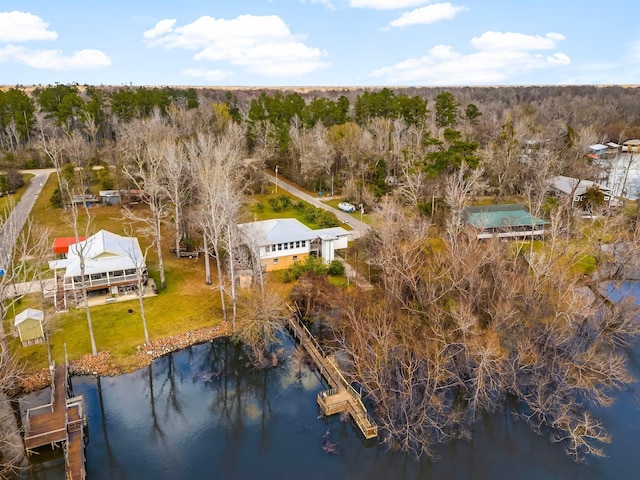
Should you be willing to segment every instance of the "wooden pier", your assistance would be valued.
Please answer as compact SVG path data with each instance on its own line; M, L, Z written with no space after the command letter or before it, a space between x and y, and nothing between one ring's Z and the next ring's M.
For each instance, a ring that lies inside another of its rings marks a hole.
M86 425L83 396L69 397L69 382L67 365L51 366L52 379L51 394L51 403L30 409L26 413L24 444L27 454L34 453L37 448L47 445L51 446L62 445L64 449L66 476L67 480L86 479L84 444L84 429Z
M294 336L309 355L329 385L329 389L318 393L317 400L321 412L325 417L339 413L346 413L350 415L366 439L371 439L377 437L377 427L370 418L358 392L348 383L341 373L335 361L329 356L324 355L322 349L306 326L299 319L295 313L288 318L289 326Z

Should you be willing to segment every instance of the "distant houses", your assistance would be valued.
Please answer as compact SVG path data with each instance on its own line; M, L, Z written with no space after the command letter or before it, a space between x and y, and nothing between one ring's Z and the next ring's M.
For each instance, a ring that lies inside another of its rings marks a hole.
M469 225L476 230L478 239L487 239L495 237L500 238L512 238L516 239L542 237L545 233L545 226L548 222L533 216L529 213L523 205L516 204L500 205L472 206L464 208L463 216L467 223Z
M285 218L246 223L238 225L243 234L244 241L251 251L258 253L260 263L265 271L284 269L288 268L295 262L304 261L312 254L322 258L325 263L329 263L334 260L336 250L347 248L349 232L341 227L328 228L313 230L293 218Z

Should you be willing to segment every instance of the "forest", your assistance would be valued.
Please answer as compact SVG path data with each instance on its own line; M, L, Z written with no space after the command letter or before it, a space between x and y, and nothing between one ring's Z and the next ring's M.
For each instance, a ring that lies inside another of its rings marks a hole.
M602 282L621 282L637 255L639 209L626 197L621 208L609 208L597 193L579 210L568 200L550 195L551 178L559 174L592 181L603 177L603 165L589 156L589 145L640 138L640 92L637 88L582 86L439 88L366 88L284 89L236 88L106 87L56 84L29 88L18 86L0 90L0 151L3 191L16 190L20 169L55 167L59 188L50 201L59 208L81 209L69 199L101 189L144 191L146 210L123 208L124 216L144 227L157 253L161 289L166 287L162 261L170 247L179 251L187 240L197 240L206 255L206 282L218 282L222 317L232 323L235 338L252 346L252 356L258 365L267 365L270 346L282 324L284 301L296 301L307 318L319 318L332 331L334 348L346 351L350 359L349 379L359 386L390 446L417 455L432 455L437 443L471 435L476 418L513 400L518 404L517 414L535 430L548 433L577 460L606 454L601 445L612 440L591 410L612 404L612 392L630 383L625 354L640 332L632 300L614 303L603 293ZM287 300L275 295L254 251L247 257L237 226L249 195L269 188L263 171L277 169L281 176L309 191L338 196L378 214L369 234L354 244L375 288L370 292L334 287L322 275L303 274ZM519 241L479 240L463 221L463 208L476 203L523 203L531 213L549 224L544 240ZM255 289L250 296L237 292L237 274L250 269ZM72 215L76 236L92 233L77 212Z

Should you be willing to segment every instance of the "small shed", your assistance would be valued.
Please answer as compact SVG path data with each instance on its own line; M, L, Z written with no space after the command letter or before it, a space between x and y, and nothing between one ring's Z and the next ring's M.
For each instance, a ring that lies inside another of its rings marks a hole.
M18 333L23 346L24 347L43 342L45 340L44 335L43 323L44 321L44 311L35 309L29 308L15 316L14 325Z

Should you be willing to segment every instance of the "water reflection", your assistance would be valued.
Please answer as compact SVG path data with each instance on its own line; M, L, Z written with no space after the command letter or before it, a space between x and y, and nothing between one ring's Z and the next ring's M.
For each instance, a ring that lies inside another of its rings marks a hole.
M259 371L252 368L238 346L225 339L193 347L159 359L148 367L128 375L101 378L81 377L73 379L75 393L84 395L89 414L88 477L92 479L202 479L219 478L242 479L384 479L391 478L484 479L507 478L529 479L604 478L635 478L640 467L640 455L636 453L640 428L640 411L637 392L638 384L621 394L613 408L597 412L614 438L613 443L605 447L609 458L593 460L587 465L576 464L564 454L561 445L550 443L548 436L535 434L512 414L514 405L506 405L503 411L480 418L472 440L453 442L439 448L439 461L417 460L387 450L384 445L365 445L351 426L335 419L319 419L314 397L324 387L315 373L307 368L289 340L283 354L286 360L274 369ZM28 479L64 479L62 463L49 456L43 464L38 456ZM323 452L322 439L328 430L331 441L337 444L338 455ZM636 346L631 358L631 368L636 377L640 376L640 349Z

